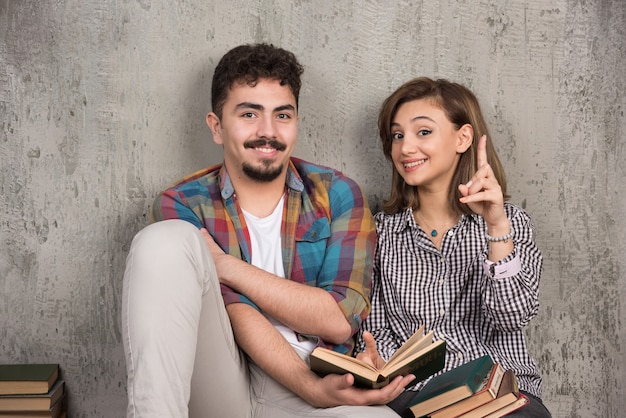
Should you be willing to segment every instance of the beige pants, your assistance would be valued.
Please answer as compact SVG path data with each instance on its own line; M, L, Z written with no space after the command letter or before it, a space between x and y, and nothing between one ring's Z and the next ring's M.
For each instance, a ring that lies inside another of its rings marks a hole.
M254 364L248 362L236 345L221 294L215 268L203 238L198 229L186 221L170 220L156 223L144 228L134 239L128 256L123 289L122 325L127 368L128 406L127 417L210 417L221 418L342 417L398 417L393 411L385 406L366 407L346 406L324 409L314 408L270 377Z

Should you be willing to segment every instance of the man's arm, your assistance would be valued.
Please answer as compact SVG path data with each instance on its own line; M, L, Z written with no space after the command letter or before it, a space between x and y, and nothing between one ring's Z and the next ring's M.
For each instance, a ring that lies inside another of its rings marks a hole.
M406 386L413 380L414 376L397 377L388 385L381 389L361 389L353 386L354 378L351 374L341 375L329 375L321 378L311 371L307 365L298 355L284 338L262 314L247 304L241 303L228 304L227 309L238 346L247 353L257 365L276 380L305 400L309 404L316 407L330 407L342 405L369 405L386 404L401 394Z
M239 293L243 294L256 303L261 310L280 321L295 331L302 334L319 336L325 341L337 344L345 342L351 335L351 327L332 296L323 289L305 285L281 278L224 253L204 228L202 231L214 260L220 282L228 286Z

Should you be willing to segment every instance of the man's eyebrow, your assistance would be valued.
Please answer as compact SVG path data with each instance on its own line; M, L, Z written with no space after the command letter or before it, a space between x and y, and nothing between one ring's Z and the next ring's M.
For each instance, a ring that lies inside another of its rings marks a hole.
M274 109L275 112L278 112L286 110L293 111L295 112L295 108L293 105L289 104L284 104L286 105L279 106Z
M234 107L238 110L243 109L252 109L262 111L265 109L264 106L256 103L248 102L242 102L238 104ZM287 110L295 112L295 107L291 104L287 104L276 107L273 111L278 112Z
M248 102L244 102L237 104L234 109L247 109L264 110L263 106L259 104Z

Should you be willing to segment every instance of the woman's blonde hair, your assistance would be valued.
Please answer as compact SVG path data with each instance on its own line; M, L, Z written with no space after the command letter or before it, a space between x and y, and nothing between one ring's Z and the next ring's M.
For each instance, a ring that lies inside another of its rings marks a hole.
M506 192L506 181L505 174L492 142L477 99L471 91L462 85L443 79L433 80L426 77L420 77L409 81L402 85L384 101L379 112L378 127L385 157L392 163L392 186L389 199L383 202L383 210L388 213L397 213L409 207L415 209L419 208L419 191L417 186L411 186L406 183L393 164L391 153L392 143L391 124L400 106L405 103L420 99L428 99L443 110L450 122L458 129L469 123L473 129L473 140L471 145L461 156L450 184L448 195L448 203L458 214L465 213L472 213L468 206L459 202L461 196L457 186L468 182L477 170L477 149L478 141L483 135L487 136L486 148L488 161L501 187L505 200L509 198Z

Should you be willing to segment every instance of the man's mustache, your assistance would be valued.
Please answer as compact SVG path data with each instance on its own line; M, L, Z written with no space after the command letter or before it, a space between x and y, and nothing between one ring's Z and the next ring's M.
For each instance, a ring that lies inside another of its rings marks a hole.
M244 148L251 148L270 147L275 149L278 151L283 151L286 149L286 145L274 139L260 138L259 139L247 141L244 144Z

